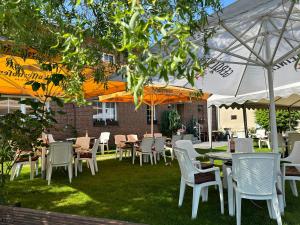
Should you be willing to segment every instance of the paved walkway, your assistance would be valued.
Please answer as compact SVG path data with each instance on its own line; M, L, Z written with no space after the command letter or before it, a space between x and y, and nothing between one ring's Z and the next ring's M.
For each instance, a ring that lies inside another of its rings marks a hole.
M194 144L194 148L206 149L210 149L210 143L208 142L202 142L200 143ZM227 145L227 141L221 141L219 142L213 142L212 144L213 148L216 147L220 147L225 146Z
M77 224L84 225L137 225L137 224L115 220L104 219L98 218L78 216L76 215L67 214L37 210L24 208L3 206L0 205L0 225L63 225L61 224L68 225L79 225Z

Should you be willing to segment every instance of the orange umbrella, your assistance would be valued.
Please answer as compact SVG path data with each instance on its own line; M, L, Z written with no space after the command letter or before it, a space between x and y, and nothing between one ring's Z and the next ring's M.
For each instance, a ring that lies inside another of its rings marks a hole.
M209 96L209 94L205 93L201 95L200 94L199 90L193 89L174 86L153 85L149 85L144 88L144 92L143 96L140 100L151 107L151 134L153 135L154 105L176 103L197 101L201 99L205 99L206 100ZM115 93L104 95L99 96L99 102L134 102L133 96L131 92L124 91L120 91Z
M63 96L64 93L61 87L57 86L50 86L46 92L41 90L37 91L33 91L31 86L26 84L26 82L31 81L36 81L41 83L45 82L45 79L54 73L59 73L67 75L69 73L66 69L59 67L51 71L45 71L41 69L38 60L30 58L25 60L18 56L14 56L5 54L0 54L0 94L19 95L28 95L38 97L43 97L43 95ZM85 98L95 97L103 94L107 94L112 93L117 91L121 91L126 89L125 83L120 81L109 81L105 84L100 82L100 83L95 82L92 76L93 69L86 69L82 72L85 74L86 78L83 85L83 90L85 94ZM11 68L7 63L7 62L12 59L15 65L19 65L22 69L18 72L15 68ZM108 64L104 71L108 75L112 74L114 71Z

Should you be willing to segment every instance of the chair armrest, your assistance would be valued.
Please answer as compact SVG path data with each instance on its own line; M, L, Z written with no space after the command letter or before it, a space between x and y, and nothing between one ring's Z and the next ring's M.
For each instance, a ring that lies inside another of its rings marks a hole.
M220 171L219 167L211 167L213 168L204 169L200 169L196 168L196 170L200 173L215 172L220 172Z
M286 167L300 167L300 164L294 163L283 163L283 166Z

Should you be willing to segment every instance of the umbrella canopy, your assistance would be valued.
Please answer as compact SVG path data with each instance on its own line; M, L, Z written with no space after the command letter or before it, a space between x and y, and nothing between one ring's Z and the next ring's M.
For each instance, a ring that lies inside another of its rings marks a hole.
M45 79L54 73L59 73L63 74L68 75L68 71L63 68L58 68L51 71L45 71L41 69L38 60L30 58L25 60L21 58L21 57L3 54L0 54L0 94L19 95L28 95L37 97L41 97L46 93L41 90L37 91L33 91L31 85L24 85L29 81L45 82ZM86 69L82 72L87 76L83 86L84 93L86 98L96 97L97 95L112 93L117 91L121 91L126 89L125 83L117 80L109 81L105 84L95 82L92 76L92 69ZM61 87L52 85L54 86L50 87L49 88L47 95L59 96L63 96L64 93ZM7 61L11 59L13 60L15 65L20 65L22 69L19 73L13 68L7 65ZM109 75L113 73L112 69L107 68L105 72Z
M216 34L208 41L210 64L207 73L204 77L198 79L198 83L201 87L203 91L215 94L234 96L243 95L255 92L269 90L270 106L270 115L273 151L277 151L277 134L274 97L274 88L284 85L300 82L300 73L294 69L294 65L297 58L297 54L300 53L300 4L293 1L283 0L239 0L225 8L222 14L218 15L213 15L210 21L210 26L215 28ZM203 47L202 34L198 33L195 37L194 42ZM200 50L199 54L203 54Z
M215 94L209 97L207 101L208 108L213 105L219 107L235 107L240 108L242 104L249 108L264 108L268 107L270 102L268 92L266 91L262 91L258 92L255 92L247 94L235 96L219 95ZM300 109L300 82L295 83L275 88L274 89L275 103L277 108Z
M153 135L154 105L176 103L196 101L200 99L206 99L210 96L206 93L199 96L199 92L197 89L193 89L181 87L173 86L168 86L155 84L144 87L143 93L144 92L143 98L141 99L143 103L149 105L151 108L151 134ZM99 96L99 102L134 102L133 96L131 92L123 91L105 95Z

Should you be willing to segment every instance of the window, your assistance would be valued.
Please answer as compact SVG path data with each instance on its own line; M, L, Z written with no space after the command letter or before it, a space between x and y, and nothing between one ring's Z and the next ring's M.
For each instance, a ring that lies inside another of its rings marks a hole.
M147 120L147 124L151 124L151 107L147 105L147 111L146 109L147 115L146 113ZM157 124L156 111L155 105L154 107L154 119L153 123L156 124Z
M0 116L3 116L8 113L11 113L17 110L21 110L24 113L26 113L26 110L28 110L28 106L23 105L25 104L21 104L18 102L22 99L19 97L0 97Z
M114 63L114 55L110 54L108 54L104 53L103 56L103 61L111 63Z
M236 120L237 119L237 115L231 115L231 120Z
M93 119L94 125L97 124L107 125L108 121L117 121L117 112L116 103L112 102L113 103L105 103L94 101L93 104Z

